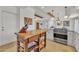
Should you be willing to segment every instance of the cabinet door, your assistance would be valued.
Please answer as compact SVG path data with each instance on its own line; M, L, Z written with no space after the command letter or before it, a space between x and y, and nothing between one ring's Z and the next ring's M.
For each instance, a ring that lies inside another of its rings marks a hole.
M79 51L79 34L77 32L76 35L75 46L76 50Z
M53 30L54 29L52 29L48 31L47 34L47 39L54 40L53 33L54 35Z
M11 13L6 12L2 12L2 22L3 26L2 37L2 41L1 39L2 44L0 45L2 45L12 42L16 40L16 35L14 34L16 31L17 30L16 25L16 15Z
M71 46L74 46L74 42L75 38L74 32L68 32L68 37L67 44Z

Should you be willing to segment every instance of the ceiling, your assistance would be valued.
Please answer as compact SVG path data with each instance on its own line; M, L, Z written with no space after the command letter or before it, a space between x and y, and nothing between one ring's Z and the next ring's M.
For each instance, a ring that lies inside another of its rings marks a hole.
M34 7L42 11L43 13L44 15L44 13L47 14L47 12L52 12L52 10L54 10L53 14L57 17L61 18L62 20L65 15L69 16L73 13L79 13L79 6L67 6L67 13L65 10L65 6L36 6Z
M30 6L30 7L34 9L36 13L40 15L40 16L47 17L48 17L48 13L47 15L48 12L52 12L52 10L54 10L53 13L53 15L60 18L60 19L64 19L63 18L65 15L65 6ZM77 10L78 13L79 11L79 7L77 5L76 7L72 6L68 6L67 9L67 13L66 11L67 15L68 16L72 15L70 14L74 12L75 14ZM24 8L29 7L29 6L19 6L20 8Z
M43 14L47 14L48 12L52 12L52 9L53 11L54 9L53 14L55 17L60 17L60 18L64 17L65 13L65 9L64 6L43 6L45 7L41 6L43 7L39 6L40 7L33 7L39 9L39 11L40 9Z

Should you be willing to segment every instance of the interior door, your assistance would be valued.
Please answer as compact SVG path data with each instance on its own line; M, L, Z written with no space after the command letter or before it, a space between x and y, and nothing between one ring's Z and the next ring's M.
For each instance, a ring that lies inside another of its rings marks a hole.
M3 26L2 35L2 45L12 42L16 40L16 35L14 34L17 30L16 25L17 27L16 23L16 19L17 21L16 15L11 13L6 12L2 12L2 22Z

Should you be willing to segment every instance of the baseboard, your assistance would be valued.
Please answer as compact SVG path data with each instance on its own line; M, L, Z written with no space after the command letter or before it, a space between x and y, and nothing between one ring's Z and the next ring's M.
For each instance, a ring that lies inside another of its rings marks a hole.
M17 41L12 41L10 42L9 42L5 44L0 44L0 47L8 45Z

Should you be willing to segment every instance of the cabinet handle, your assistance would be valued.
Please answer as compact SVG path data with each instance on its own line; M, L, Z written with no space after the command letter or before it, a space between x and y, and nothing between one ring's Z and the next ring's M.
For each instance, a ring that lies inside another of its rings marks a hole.
M3 25L2 28L4 28Z
M2 25L2 31L4 31L4 27Z

